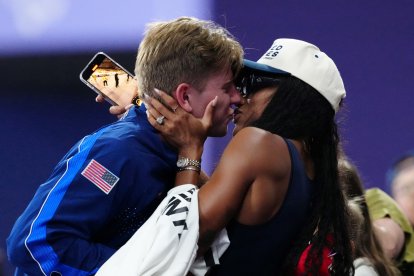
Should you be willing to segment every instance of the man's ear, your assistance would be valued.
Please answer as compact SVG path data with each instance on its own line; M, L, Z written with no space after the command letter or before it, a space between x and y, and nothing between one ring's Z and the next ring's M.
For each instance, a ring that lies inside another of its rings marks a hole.
M179 84L175 92L176 99L180 107L186 111L190 113L193 109L189 101L189 95L191 86L189 84L185 83L180 83L182 84Z

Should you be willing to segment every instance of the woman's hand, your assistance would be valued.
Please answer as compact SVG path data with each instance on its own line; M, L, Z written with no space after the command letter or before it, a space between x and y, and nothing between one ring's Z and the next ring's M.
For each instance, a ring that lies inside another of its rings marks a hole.
M169 143L178 149L180 155L191 157L186 154L186 152L193 153L198 150L202 151L204 143L207 137L208 130L212 125L212 120L214 108L217 101L217 97L207 105L203 118L197 118L180 108L176 100L162 91L156 90L156 91L160 96L165 105L153 98L147 96L144 100L147 106L147 113L148 119L152 126L157 129L166 140Z

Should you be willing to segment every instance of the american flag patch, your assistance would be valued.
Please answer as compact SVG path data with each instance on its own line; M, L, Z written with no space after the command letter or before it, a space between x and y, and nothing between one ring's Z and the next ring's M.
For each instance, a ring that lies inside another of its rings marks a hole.
M83 170L81 174L90 181L94 184L100 189L107 194L110 192L117 182L118 182L119 178L99 163L93 159L92 159L85 169Z

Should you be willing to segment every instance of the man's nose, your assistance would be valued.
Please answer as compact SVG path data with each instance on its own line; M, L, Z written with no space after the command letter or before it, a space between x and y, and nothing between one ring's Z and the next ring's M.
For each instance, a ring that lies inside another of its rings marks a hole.
M243 98L241 96L240 92L236 89L235 85L233 85L231 93L231 102L232 104L236 104L236 105L241 103Z

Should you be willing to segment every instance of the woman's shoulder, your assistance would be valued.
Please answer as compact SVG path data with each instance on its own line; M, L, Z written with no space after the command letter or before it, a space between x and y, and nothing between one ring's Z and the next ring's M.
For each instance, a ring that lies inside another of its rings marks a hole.
M246 127L242 129L231 139L236 141L243 141L252 143L260 145L264 142L276 143L277 144L285 145L285 143L283 137L265 130L255 127Z
M276 164L291 164L285 161L290 158L287 144L283 137L272 133L265 130L254 127L246 127L238 132L229 143L228 148L234 155L238 155L240 157L248 158L252 162L257 161L257 164L262 164L261 160L266 160L265 163L272 167ZM284 168L287 166L279 166L279 168Z

